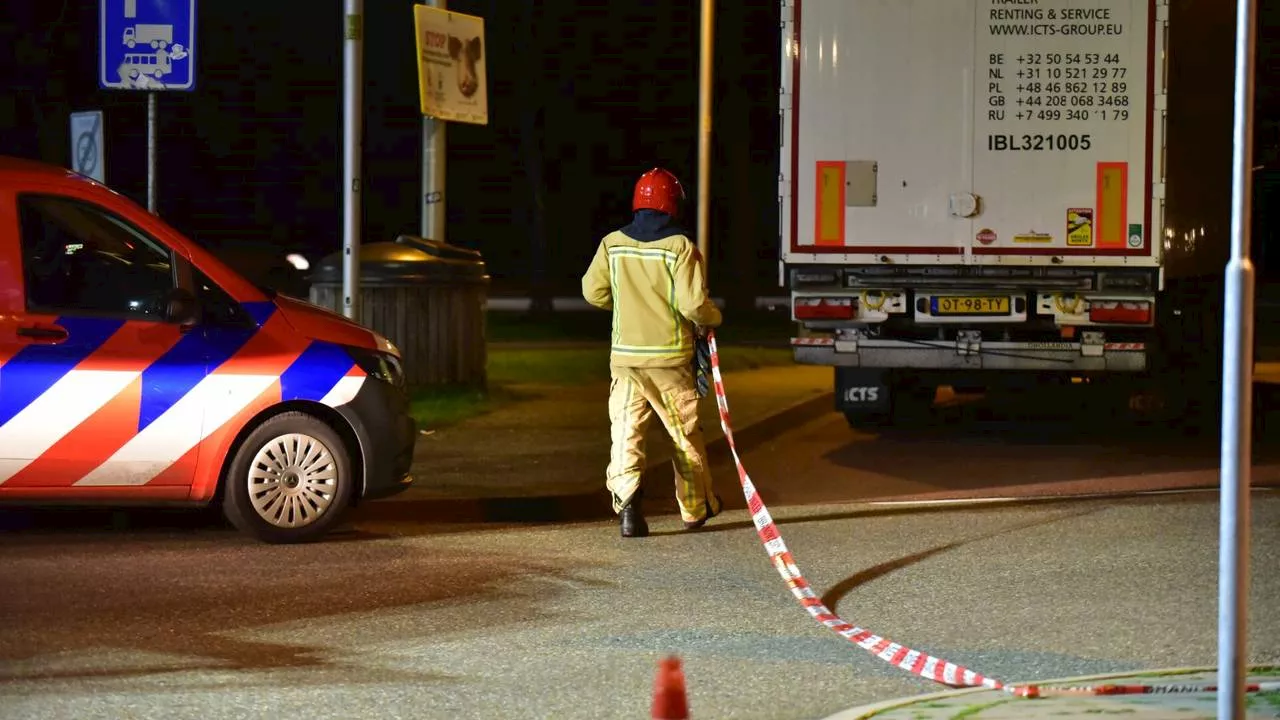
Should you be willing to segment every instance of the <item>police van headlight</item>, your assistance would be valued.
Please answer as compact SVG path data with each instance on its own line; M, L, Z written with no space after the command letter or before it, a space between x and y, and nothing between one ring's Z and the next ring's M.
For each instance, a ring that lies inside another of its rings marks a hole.
M398 387L404 385L405 377L402 364L399 358L388 353L356 348L348 348L348 351L358 366L371 377Z

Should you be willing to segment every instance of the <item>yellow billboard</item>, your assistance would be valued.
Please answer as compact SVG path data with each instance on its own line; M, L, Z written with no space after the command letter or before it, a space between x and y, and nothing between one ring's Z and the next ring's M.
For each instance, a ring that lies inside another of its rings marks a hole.
M414 6L414 20L417 49L421 114L443 120L484 125L488 124L486 66L484 59L484 18L418 4Z

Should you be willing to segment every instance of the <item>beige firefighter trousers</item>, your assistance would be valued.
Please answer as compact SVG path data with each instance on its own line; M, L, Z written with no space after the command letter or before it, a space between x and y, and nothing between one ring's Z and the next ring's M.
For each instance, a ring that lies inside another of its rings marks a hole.
M609 405L612 445L606 484L611 494L614 513L620 512L638 489L645 466L645 435L651 419L656 413L674 444L675 494L683 521L694 521L706 518L708 511L719 512L713 492L704 439L697 412L699 403L691 366L639 368L612 366Z

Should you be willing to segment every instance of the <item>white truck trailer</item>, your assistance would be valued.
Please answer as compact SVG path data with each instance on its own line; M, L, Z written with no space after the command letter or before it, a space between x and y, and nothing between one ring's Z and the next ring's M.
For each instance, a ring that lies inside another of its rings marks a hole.
M1119 399L1149 380L1211 376L1215 363L1198 352L1221 344L1213 317L1222 265L1215 259L1225 240L1230 156L1231 36L1207 27L1186 43L1216 73L1187 93L1201 107L1203 137L1188 129L1180 140L1191 145L1182 168L1203 188L1174 226L1166 211L1170 111L1169 0L784 0L782 7L781 144L779 186L782 281L790 286L793 318L803 327L793 344L797 362L834 366L837 404L853 425L881 419L903 405L933 398L937 386L990 387L1072 381L1119 389ZM1230 25L1229 2L1219 18Z

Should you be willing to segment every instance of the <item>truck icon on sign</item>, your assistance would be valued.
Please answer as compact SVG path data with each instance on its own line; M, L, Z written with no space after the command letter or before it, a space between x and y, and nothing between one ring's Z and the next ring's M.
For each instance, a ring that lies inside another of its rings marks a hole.
M128 48L133 48L139 43L149 44L152 48L163 49L173 42L173 25L139 24L132 27L125 28L123 35L123 42Z

